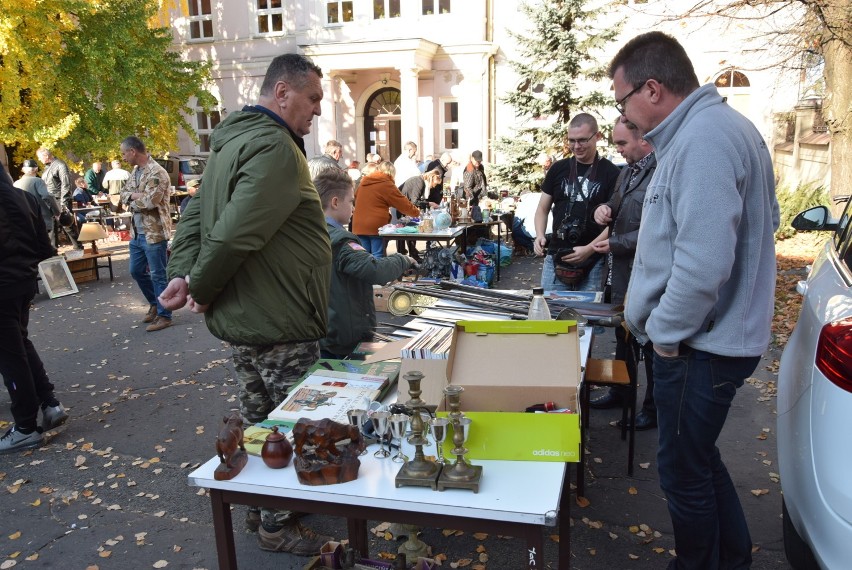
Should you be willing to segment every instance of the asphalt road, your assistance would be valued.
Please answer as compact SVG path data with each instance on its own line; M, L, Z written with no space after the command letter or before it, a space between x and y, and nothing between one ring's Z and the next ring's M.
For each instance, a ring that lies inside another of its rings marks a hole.
M237 405L229 347L208 333L201 316L179 311L171 328L147 334L141 322L147 306L128 272L126 254L115 256L116 279L82 284L78 295L51 300L39 294L31 314L30 334L72 419L51 435L49 444L38 450L0 457L0 568L124 569L129 568L217 568L209 500L204 491L187 485L187 473L215 454L214 439L224 414ZM637 433L635 477L626 476L627 446L611 423L621 415L618 410L592 411L585 508L572 503L571 569L664 569L674 545L664 497L659 489L655 464L656 430ZM779 486L776 473L774 371L777 354L770 353L736 398L719 444L743 502L755 546L754 569L784 569ZM449 533L449 529L423 529L421 537L436 552L447 556L444 567L466 560L491 569L518 568L522 563L523 543L515 538ZM233 518L240 567L300 569L308 559L259 551L255 535L243 531L244 507L236 507ZM529 288L539 277L541 261L533 258L517 258L504 272L500 288ZM340 538L345 536L345 522L339 518L307 516L304 524ZM371 555L395 551L401 542L371 535ZM614 351L614 339L610 330L595 341L595 356L606 357ZM556 568L556 535L546 540L545 557L548 568ZM5 426L10 420L8 394L0 392L0 419ZM536 493L535 481L518 481L522 493ZM488 562L478 562L484 551ZM382 521L370 521L371 529Z

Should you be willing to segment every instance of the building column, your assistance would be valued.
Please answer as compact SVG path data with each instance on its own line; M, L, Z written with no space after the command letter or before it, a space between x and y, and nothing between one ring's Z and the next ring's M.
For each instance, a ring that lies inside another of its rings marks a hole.
M419 73L421 69L417 67L400 69L401 115L401 130L402 146L408 141L414 141L418 146L418 152L422 145L420 134L418 110L419 92Z
M474 150L481 150L487 162L489 154L488 139L485 113L480 110L483 101L488 100L487 83L483 79L487 69L468 69L461 69L462 80L460 85L459 108L460 117L464 117L464 121L459 134L459 146L465 158ZM475 104L478 109L471 109Z

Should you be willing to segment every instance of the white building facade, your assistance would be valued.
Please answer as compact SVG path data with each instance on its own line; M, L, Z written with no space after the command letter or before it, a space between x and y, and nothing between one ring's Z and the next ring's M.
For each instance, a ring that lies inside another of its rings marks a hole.
M479 0L165 0L162 16L173 29L176 47L187 59L208 61L212 64L214 85L207 86L220 103L212 114L195 113L194 122L201 142L197 144L182 132L179 151L186 154L207 154L210 131L224 116L256 101L265 71L273 56L289 52L304 53L323 69L325 97L321 113L305 141L309 157L320 154L326 141L334 138L343 144L342 162L363 161L367 152L378 152L387 160L395 160L407 140L416 142L420 159L448 150L463 163L474 149L482 150L487 162L501 159L490 150L489 141L500 135L510 136L517 123L514 110L499 100L518 83L509 61L518 56L516 43L507 31L523 32L528 26L515 1ZM754 49L745 41L754 30L721 22L679 20L664 23L665 15L676 13L683 0L669 2L625 0L611 4L611 21L628 18L621 40L613 43L599 59L605 63L628 38L655 28L673 34L686 46L701 82L716 82L731 104L752 119L772 147L773 112L792 109L798 99L798 83L761 67L769 58L768 50ZM616 120L615 108L602 110L604 121ZM594 87L607 93L611 88L608 80Z

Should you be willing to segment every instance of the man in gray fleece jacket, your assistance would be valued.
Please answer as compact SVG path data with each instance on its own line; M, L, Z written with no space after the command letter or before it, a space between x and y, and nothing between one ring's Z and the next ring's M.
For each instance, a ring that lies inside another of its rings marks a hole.
M619 112L636 125L655 149L658 165L645 197L635 260L626 301L626 322L639 341L651 340L654 348L654 396L658 407L659 447L657 456L661 487L666 495L675 536L677 557L669 568L747 568L751 563L751 541L742 507L716 444L735 393L756 367L769 342L776 272L773 233L780 223L772 165L767 146L753 124L727 104L712 84L700 87L692 65L682 46L673 38L657 31L635 37L619 51L609 66Z

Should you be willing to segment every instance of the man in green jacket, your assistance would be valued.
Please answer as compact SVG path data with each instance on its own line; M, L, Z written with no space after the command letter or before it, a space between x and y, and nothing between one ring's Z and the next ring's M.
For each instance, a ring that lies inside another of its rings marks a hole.
M373 285L385 284L398 278L416 262L410 257L399 253L377 259L362 247L359 237L343 228L351 219L354 208L354 194L352 178L344 171L339 169L326 169L318 174L313 181L321 200L330 237L333 257L331 280L331 293L328 314L328 335L319 342L323 358L343 358L351 353L359 342L371 338L376 325L375 309L373 297Z
M178 225L168 269L170 284L161 297L163 305L175 309L187 304L193 312L204 313L209 331L231 344L239 387L240 410L245 421L251 424L264 420L297 381L319 357L319 339L326 336L331 250L319 198L310 179L303 138L310 130L312 117L321 115L322 71L302 55L286 54L274 58L262 83L258 104L233 113L215 129L211 137L211 152L204 175L205 191L191 200ZM258 522L249 511L248 524L262 523L258 529L260 548L308 556L316 554L329 537L319 536L298 524L288 512L263 509Z

